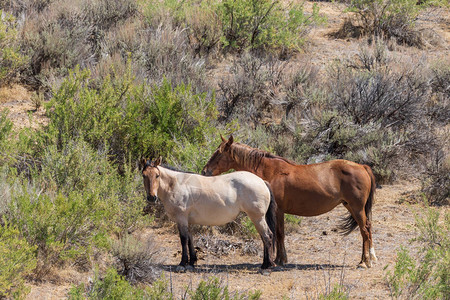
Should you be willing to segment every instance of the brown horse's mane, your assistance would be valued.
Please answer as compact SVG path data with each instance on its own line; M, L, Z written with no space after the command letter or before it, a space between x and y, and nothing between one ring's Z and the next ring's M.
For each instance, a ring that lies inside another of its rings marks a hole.
M250 169L257 170L263 158L279 159L294 166L297 164L292 161L287 159L270 153L266 151L251 147L247 145L238 143L233 143L231 149L231 155L234 160L249 168Z

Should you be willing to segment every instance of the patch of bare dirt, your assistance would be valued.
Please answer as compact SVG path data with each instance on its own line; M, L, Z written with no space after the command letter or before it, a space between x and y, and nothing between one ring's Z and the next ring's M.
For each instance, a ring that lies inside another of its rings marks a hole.
M31 128L35 129L47 124L48 121L45 115L45 111L43 107L36 108L36 106L32 100L32 93L24 87L20 85L13 85L11 86L7 86L0 88L0 111L6 110L10 111L8 115L10 119L14 124L15 128L19 129L26 128Z

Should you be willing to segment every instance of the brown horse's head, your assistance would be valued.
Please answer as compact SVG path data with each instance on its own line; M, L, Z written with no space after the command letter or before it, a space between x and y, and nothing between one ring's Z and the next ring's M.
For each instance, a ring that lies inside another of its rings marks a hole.
M147 195L147 202L156 202L158 198L157 193L160 183L160 172L157 167L161 162L161 157L154 161L142 160L143 166L142 175L143 177L144 185Z
M233 143L233 137L232 134L227 141L222 135L222 142L206 164L202 171L202 175L210 176L214 176L220 174L229 170L233 168L235 162L231 155L231 146Z

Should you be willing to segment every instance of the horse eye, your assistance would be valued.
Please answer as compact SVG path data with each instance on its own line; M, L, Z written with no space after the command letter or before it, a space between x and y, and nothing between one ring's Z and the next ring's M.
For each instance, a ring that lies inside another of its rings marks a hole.
M156 178L159 178L161 176L158 174L157 173Z

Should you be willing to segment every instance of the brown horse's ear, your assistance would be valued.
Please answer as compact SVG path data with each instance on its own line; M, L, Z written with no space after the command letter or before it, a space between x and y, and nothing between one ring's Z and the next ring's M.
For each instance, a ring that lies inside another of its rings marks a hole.
M228 149L230 147L234 140L232 135L230 135L229 140L226 142L225 149Z
M223 142L227 142L227 141L222 135L221 133L220 136Z
M159 155L158 159L156 159L153 165L155 167L161 164L162 160L162 157L160 156Z

